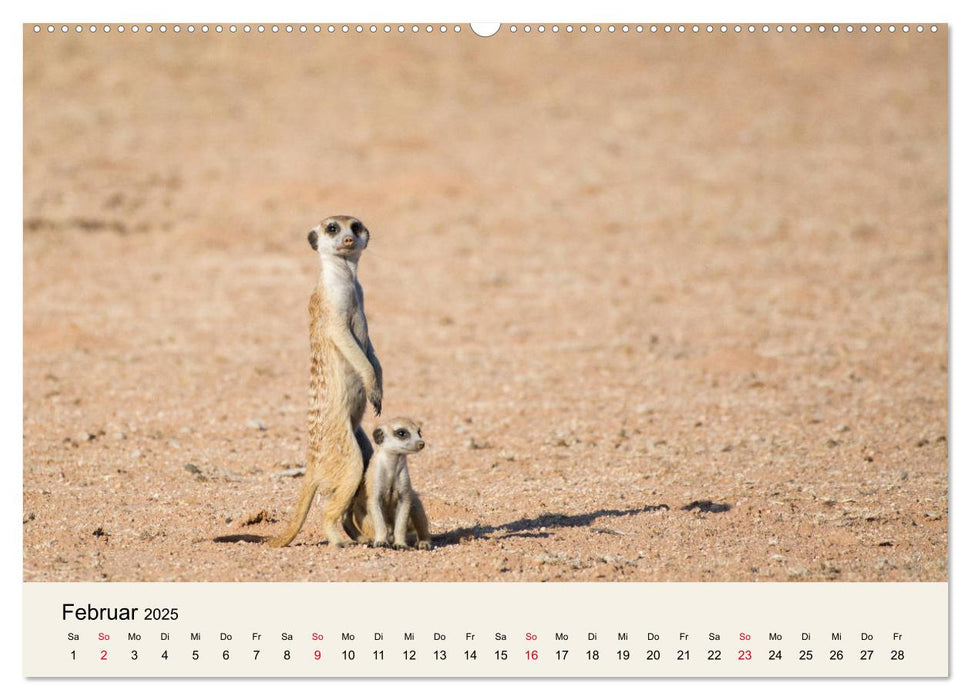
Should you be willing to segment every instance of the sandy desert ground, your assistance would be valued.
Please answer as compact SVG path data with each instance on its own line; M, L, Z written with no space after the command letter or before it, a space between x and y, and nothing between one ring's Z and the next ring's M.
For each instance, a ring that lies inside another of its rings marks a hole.
M489 581L946 581L948 544L947 33L699 36L618 34L372 35L35 34L24 28L24 371L23 562L26 581L484 580ZM293 547L276 551L261 543L291 515L304 457L309 362L307 302L318 268L305 234L324 214L359 215L373 233L360 267L372 338L385 369L385 413L421 419L430 448L411 460L412 479L425 500L437 545L431 552L326 547L316 505Z

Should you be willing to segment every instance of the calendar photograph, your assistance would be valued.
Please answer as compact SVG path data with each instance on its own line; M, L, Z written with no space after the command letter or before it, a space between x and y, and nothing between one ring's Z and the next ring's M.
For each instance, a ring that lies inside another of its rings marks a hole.
M946 582L948 578L948 25L795 25L507 24L485 37L466 24L198 24L25 24L23 30L23 579L26 584L58 582L775 583Z

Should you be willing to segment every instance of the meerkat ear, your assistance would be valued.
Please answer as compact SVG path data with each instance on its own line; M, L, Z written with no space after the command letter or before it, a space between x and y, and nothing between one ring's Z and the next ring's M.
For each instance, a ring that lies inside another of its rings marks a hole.
M381 445L385 437L384 431L379 427L374 430L372 436L376 444Z
M318 243L318 235L316 230L311 230L308 234L307 238L311 246L314 250L318 249L317 241Z

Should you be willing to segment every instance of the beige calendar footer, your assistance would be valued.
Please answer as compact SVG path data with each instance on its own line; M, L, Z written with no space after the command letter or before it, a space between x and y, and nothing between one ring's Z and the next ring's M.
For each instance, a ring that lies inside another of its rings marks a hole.
M24 675L33 677L130 676L475 676L645 676L946 676L948 672L948 587L946 583L519 583L25 583L24 588Z

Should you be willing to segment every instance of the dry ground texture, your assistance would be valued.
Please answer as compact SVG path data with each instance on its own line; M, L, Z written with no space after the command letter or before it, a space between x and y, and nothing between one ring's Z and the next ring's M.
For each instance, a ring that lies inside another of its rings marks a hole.
M484 40L465 32L408 35L25 34L24 409L24 576L26 580L404 580L571 581L943 580L947 578L947 33L700 36L503 34ZM436 535L434 551L332 550L322 543L318 504L292 547L272 551L259 538L278 532L294 506L304 454L309 360L307 302L318 267L305 233L322 215L357 214L373 233L360 267L373 339L385 369L385 412L421 419L430 448L410 461Z

